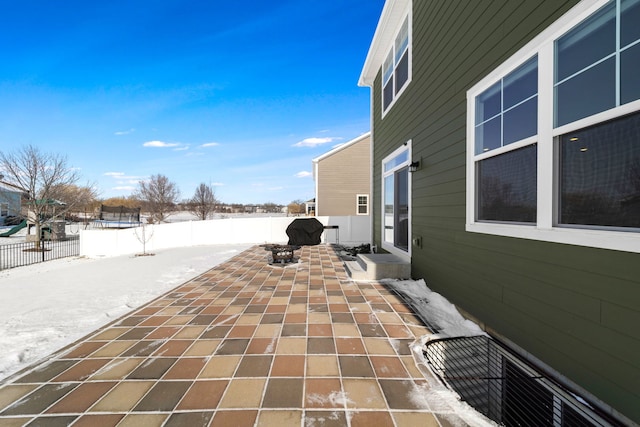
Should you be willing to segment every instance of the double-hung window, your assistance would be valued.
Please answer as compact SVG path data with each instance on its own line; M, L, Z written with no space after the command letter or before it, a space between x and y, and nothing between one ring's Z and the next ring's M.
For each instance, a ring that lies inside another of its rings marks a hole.
M476 97L476 112L474 129L475 139L477 194L476 218L480 221L500 221L526 223L534 223L536 218L537 150L538 64L536 55L524 64L501 79Z
M467 92L467 231L640 252L640 71L640 0L584 0Z
M383 113L386 112L409 83L411 75L411 52L409 15L404 20L402 25L388 54L383 64L382 97L383 109Z
M356 196L357 208L357 212L356 210L357 215L368 215L369 213L369 195L365 194L359 194Z
M383 180L382 185L383 215L382 222L383 248L390 252L405 256L409 254L410 216L410 181L409 176L410 152L410 142L407 142L384 159L382 163Z

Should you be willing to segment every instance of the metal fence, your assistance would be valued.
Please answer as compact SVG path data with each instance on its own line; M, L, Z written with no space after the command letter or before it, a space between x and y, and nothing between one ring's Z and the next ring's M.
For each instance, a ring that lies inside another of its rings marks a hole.
M80 239L78 235L73 236L69 236L63 240L42 240L39 242L33 242L17 243L5 245L0 245L0 270L8 269L67 257L79 255L80 249Z

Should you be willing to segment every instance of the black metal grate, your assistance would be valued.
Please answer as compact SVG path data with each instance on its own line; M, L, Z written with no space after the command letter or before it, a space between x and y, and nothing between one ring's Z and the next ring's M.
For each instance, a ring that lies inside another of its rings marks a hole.
M273 245L268 247L271 252L271 258L270 263L281 263L281 264L293 262L294 260L294 251L299 247L291 245Z
M504 426L567 427L583 427L621 425L612 420L607 419L574 394L569 392L521 360L506 347L487 336L474 336L439 339L428 342L423 351L425 357L433 372L450 388L459 394L461 398L487 417Z

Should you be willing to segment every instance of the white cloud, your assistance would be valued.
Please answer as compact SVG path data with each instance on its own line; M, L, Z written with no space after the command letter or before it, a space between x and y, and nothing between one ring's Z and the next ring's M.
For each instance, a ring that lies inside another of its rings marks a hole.
M203 144L199 147L205 148L219 146L220 144L216 142L210 142L208 143Z
M136 131L133 128L126 131L118 131L114 133L114 134L119 136L124 135L130 134Z
M324 144L336 141L342 139L338 137L309 137L311 138L306 138L292 145L295 147L315 147Z
M133 186L115 186L117 187L113 187L112 190L121 191L133 191L137 188Z
M130 184L137 185L142 180L146 179L148 178L137 176L133 176L127 175L123 172L107 172L102 175L113 178L119 184ZM117 188L120 189L125 189L129 187Z
M312 173L308 171L301 171L294 175L298 178L304 178L312 176Z
M223 186L226 184L219 182L213 182L215 183L210 183L210 186L214 187Z
M107 176L109 176L115 178L120 178L124 176L125 174L122 172L107 172L102 175Z
M143 177L127 175L123 172L107 172L102 175L111 177L115 179L124 180L138 180L142 178Z
M149 141L144 143L143 146L146 147L166 148L169 147L178 147L182 144L176 143L169 143L161 141L155 140L153 141Z

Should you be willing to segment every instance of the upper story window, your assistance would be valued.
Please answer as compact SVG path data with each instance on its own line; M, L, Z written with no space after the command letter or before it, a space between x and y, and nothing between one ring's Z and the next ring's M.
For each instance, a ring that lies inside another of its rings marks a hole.
M467 231L640 252L640 103L640 0L593 0L580 3L492 73L467 92Z
M382 94L383 112L387 111L408 84L410 80L411 70L411 65L409 16L407 16L403 23L392 47L388 53L383 64Z

